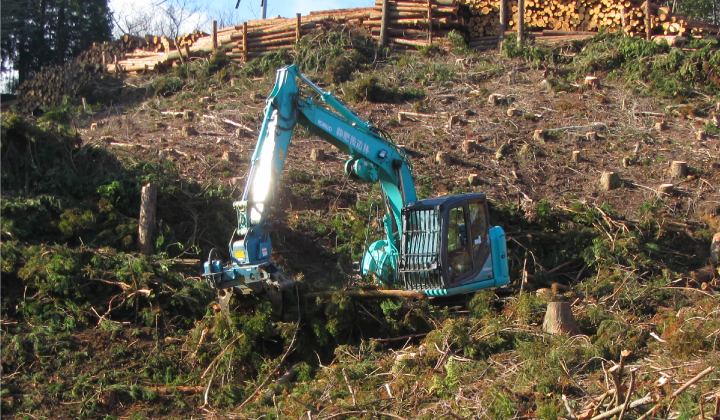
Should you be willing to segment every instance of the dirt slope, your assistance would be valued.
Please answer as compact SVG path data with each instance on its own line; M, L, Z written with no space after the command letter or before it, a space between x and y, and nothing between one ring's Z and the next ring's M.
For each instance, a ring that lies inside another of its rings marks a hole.
M180 270L116 250L27 241L28 250L36 244L40 257L13 257L21 248L9 231L3 233L4 258L22 267L4 274L3 295L20 296L24 287L36 292L28 301L73 314L77 327L58 327L56 316L29 315L25 297L3 301L3 413L16 418L47 416L92 418L588 418L621 405L626 395L632 400L651 395L641 408L628 408L626 417L637 418L658 403L657 418L709 418L719 398L717 372L708 373L673 398L666 398L708 367L720 365L718 283L715 267L710 265L710 238L717 229L720 214L720 95L698 86L664 99L648 85L652 82L601 67L592 72L600 80L600 88L587 88L582 85L585 74L570 66L506 57L496 53L426 51L390 57L358 72L347 83L329 84L324 72L308 72L317 83L350 102L365 83L388 90L393 86L417 93L414 98L385 102L358 101L348 105L390 133L413 159L416 187L422 197L473 191L485 192L493 204L493 223L504 227L508 235L513 288L507 297L490 292L451 302L359 302L338 296L329 301L303 300L300 320L292 304L285 316L270 315L269 306L261 303L252 311L235 314L229 321L212 307L212 295L197 282L197 269ZM78 119L80 140L85 147L106 151L126 165L157 165L180 185L199 185L200 193L187 187L186 201L204 201L204 211L226 212L232 198L240 194L273 77L250 77L233 68L213 77L127 77L118 95L121 101ZM297 128L283 177L273 231L279 265L302 279L302 287L319 290L347 287L358 280L345 275L361 251L370 201L379 199L377 189L349 182L343 175L344 156L303 129ZM76 311L67 295L46 295L29 263L55 255L78 259L73 272L116 288L100 301ZM583 334L575 336L551 336L540 328L549 299L563 299L570 302ZM205 252L211 246L224 247L227 237L214 237L198 227L208 223L207 214L195 214L195 229L175 236ZM601 174L610 170L620 175L621 183L609 192L600 186ZM585 49L577 44L558 47L555 55L580 58ZM169 227L182 198L158 211ZM675 178L671 172L672 161L687 162L688 175ZM211 234L230 232L232 220L220 219ZM324 148L327 157L321 162L311 161L312 148ZM673 195L658 194L660 184L674 184ZM450 164L436 162L438 151L451 155ZM91 270L104 257L106 273ZM479 174L479 185L468 185L469 174ZM464 151L464 141L475 140L474 150Z

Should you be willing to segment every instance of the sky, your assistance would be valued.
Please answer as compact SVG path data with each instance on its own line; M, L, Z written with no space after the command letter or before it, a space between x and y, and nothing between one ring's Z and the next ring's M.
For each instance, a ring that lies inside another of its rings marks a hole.
M181 30L182 33L189 32L196 28L209 32L211 28L211 22L216 19L221 27L244 22L249 20L260 19L261 15L261 0L241 0L237 10L235 6L238 0L109 0L110 7L116 17L121 23L126 16L132 17L140 14L157 15L158 7L163 7L169 4L181 4L190 10L197 10L197 12L188 17L184 26ZM368 7L374 4L375 0L267 0L267 18L278 16L285 17L294 17L297 12L306 15L313 11ZM121 34L116 31L115 36Z

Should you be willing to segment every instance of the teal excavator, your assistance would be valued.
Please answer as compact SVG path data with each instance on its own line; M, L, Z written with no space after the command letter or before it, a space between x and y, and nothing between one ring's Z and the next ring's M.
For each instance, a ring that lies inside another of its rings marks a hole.
M278 70L275 85L266 102L263 121L242 198L232 204L237 213L237 227L233 232L229 245L230 262L220 261L217 250L211 250L203 275L218 292L221 305L225 310L233 293L256 294L266 292L275 301L284 289L292 287L292 281L286 278L273 261L268 218L296 125L300 124L350 157L345 164L345 171L351 179L364 183L380 182L385 211L382 221L385 238L369 245L361 263L361 275L374 277L381 287L421 292L432 297L462 294L505 285L509 282L508 262L504 231L500 226L490 227L486 195L477 193L453 195L418 200L412 173L412 165L405 151L390 140L388 135L349 109L330 93L322 90L301 73L295 64ZM307 85L304 91L297 85L300 81Z

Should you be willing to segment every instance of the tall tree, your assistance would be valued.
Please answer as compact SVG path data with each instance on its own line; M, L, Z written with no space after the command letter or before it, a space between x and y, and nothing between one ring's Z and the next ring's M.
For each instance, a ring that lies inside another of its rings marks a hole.
M111 14L106 0L1 0L2 16L0 23L1 32L0 47L2 54L2 70L15 69L21 82L28 79L43 66L64 63L92 46L93 42L101 42L111 39Z

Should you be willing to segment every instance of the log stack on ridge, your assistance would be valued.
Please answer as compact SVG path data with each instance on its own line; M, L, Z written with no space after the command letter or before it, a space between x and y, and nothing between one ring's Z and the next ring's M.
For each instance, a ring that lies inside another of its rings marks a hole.
M224 50L231 60L242 63L271 51L295 48L297 42L315 29L332 24L352 25L366 28L373 37L381 37L383 0L376 0L374 7L313 12L306 16L255 20L217 30L211 35L197 30L173 40L162 36L124 36L115 42L99 44L71 63L43 70L20 87L21 110L32 110L43 104L57 104L63 95L76 93L78 87L98 73L134 73L163 72L194 57L207 57L217 48ZM400 49L412 49L437 43L453 30L466 40L471 48L480 50L497 48L499 42L500 0L388 0L386 28L387 45ZM646 34L646 4L640 0L525 0L524 24L529 37L539 41L554 43L589 37L601 30L642 36ZM671 13L668 7L650 4L650 34L660 40L674 41L678 36L720 37L720 27ZM506 0L507 35L517 29L517 0Z

